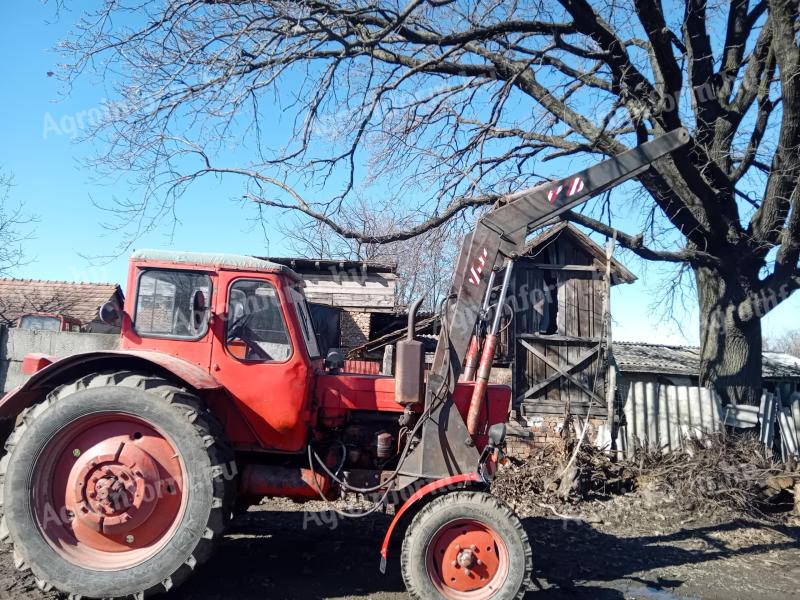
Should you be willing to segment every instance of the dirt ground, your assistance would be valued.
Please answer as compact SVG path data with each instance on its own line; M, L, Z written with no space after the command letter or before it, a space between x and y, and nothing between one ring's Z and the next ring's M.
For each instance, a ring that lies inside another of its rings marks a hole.
M570 509L541 506L541 513L521 515L534 549L535 569L530 599L550 600L572 598L588 600L702 598L716 599L787 598L800 596L800 521L785 520L781 524L673 509L670 499L639 492L604 502L585 503ZM406 597L396 560L390 562L387 576L378 573L380 543L389 517L382 515L339 523L317 503L301 506L286 502L272 502L254 509L237 520L210 563L182 587L165 597L172 600L372 598L378 600L399 600ZM40 599L48 597L15 573L10 555L6 549L0 556L0 598Z

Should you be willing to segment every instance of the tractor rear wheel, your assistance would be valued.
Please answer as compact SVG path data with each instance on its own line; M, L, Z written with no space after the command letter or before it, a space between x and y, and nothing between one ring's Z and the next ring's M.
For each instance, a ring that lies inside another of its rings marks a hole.
M180 583L209 557L214 541L222 535L233 501L233 455L219 435L220 428L198 397L161 378L126 372L92 375L55 390L45 400L29 409L8 441L6 455L0 463L4 515L0 532L0 538L13 543L16 568L31 572L42 590L56 589L76 597L139 598L167 590Z
M432 600L444 598L451 600L509 600L521 598L527 589L532 569L532 555L526 534L518 517L506 506L491 494L480 492L463 491L449 493L432 501L419 512L410 525L403 543L401 559L403 577L410 597L420 600Z

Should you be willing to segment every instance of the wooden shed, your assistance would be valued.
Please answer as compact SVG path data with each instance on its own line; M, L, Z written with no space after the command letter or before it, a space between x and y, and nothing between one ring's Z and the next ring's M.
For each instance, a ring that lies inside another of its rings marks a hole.
M612 257L607 258L606 250L569 223L561 223L542 232L528 243L524 254L514 264L511 300L515 315L506 340L507 360L512 364L514 397L519 416L529 421L531 417L546 415L563 415L567 407L572 414L587 414L591 406L591 416L603 418L608 414L606 389L608 346L611 336L606 325L610 311L610 288L616 284L635 282L636 276Z

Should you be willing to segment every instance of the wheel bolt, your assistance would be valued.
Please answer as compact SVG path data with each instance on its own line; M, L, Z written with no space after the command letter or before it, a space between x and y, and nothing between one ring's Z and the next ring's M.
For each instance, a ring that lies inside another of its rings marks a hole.
M126 538L126 542L129 544L131 544L135 541L135 537L134 536L129 534Z

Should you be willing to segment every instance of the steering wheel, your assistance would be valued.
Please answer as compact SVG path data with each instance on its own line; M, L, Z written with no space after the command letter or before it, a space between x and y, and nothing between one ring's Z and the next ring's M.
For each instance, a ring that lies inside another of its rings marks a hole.
M272 360L267 352L253 340L253 332L249 325L251 315L245 315L238 319L229 327L227 335L227 343L238 339L245 344L246 352L246 358L251 352L255 359L264 360Z

